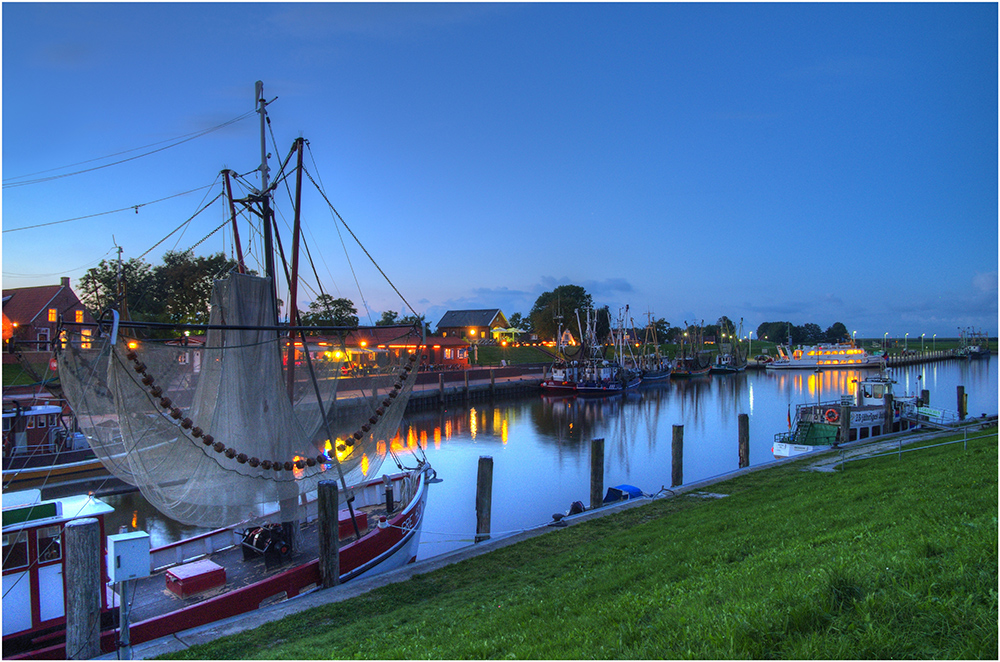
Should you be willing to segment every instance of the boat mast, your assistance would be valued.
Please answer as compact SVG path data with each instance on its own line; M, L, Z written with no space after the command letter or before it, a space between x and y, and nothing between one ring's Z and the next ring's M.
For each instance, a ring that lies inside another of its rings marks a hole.
M266 143L266 107L267 103L263 95L263 82L258 80L255 84L255 92L257 111L260 116L260 128L261 162L259 169L261 177L261 196L265 257L265 275L271 279L273 296L277 302L277 287L273 253L273 246L269 184ZM275 320L277 324L277 308L276 306Z

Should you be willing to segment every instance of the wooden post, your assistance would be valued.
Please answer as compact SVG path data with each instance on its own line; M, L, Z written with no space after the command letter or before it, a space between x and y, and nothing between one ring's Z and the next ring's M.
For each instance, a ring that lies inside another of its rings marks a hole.
M478 467L476 502L477 530L475 539L475 543L490 539L492 496L493 457L489 456L480 456Z
M884 425L881 434L888 434L893 432L894 420L894 414L893 397L891 394L887 394L884 399Z
M920 399L923 406L929 406L929 390L923 389L921 393Z
M467 401L470 397L469 386L469 382L468 369L464 371L464 396Z
M99 521L93 517L68 522L65 527L66 581L66 659L94 659L100 656L102 569L103 561Z
M683 485L683 425L673 425L672 440L672 480L671 487Z
M839 442L834 443L835 447L839 443L845 443L850 441L850 424L852 408L851 406L846 404L841 406L840 411L840 433Z
M749 453L749 419L748 414L742 413L738 415L738 440L739 462L739 468L744 468L750 466Z
M590 506L592 510L599 507L603 504L604 476L604 438L592 439L591 446L591 477Z
M495 374L494 369L490 368L490 394L491 396L495 395Z
M322 583L325 589L339 584L340 567L339 560L339 488L337 482L333 480L323 480L318 483L318 525L319 547L319 566Z
M964 421L967 414L967 397L963 385L959 385L957 388L957 397L959 420Z
M444 378L443 373L439 373L439 403L443 405L445 401L444 392Z

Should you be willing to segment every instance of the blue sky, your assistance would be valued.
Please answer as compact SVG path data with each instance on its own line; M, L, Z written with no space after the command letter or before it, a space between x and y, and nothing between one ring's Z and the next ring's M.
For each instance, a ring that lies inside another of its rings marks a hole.
M538 295L562 284L578 284L614 311L627 304L640 325L648 311L674 324L729 316L751 330L764 321L845 325L861 337L956 335L960 326L998 332L998 16L996 4L159 4L2 3L3 287L72 282L116 250L158 264L163 250L191 248L225 220L219 207L156 246L218 192L219 186L154 204L147 203L212 184L223 167L247 173L260 163L256 117L157 153L86 173L21 186L25 180L83 170L148 151L139 149L219 125L252 110L254 81L263 80L276 140L272 168L299 135L310 140L307 168L322 181L330 200L409 303L434 325L447 309L499 307L507 314L528 312ZM373 284L359 294L353 282L369 276L356 258L347 263L328 210L317 204L308 223L324 291L352 299L359 309L406 311L388 286ZM197 246L199 255L230 248L229 234L219 231Z

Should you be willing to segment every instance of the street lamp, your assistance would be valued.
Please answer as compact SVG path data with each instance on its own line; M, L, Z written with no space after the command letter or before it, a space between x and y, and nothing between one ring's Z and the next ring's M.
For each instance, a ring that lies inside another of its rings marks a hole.
M888 333L887 331L884 335L884 339L883 346L884 351L887 352L887 339Z
M924 350L924 338L926 334L921 334L921 351L923 354Z
M936 334L937 336L936 332L933 336L932 341L933 339L932 351L936 351Z
M908 351L908 332L904 334L904 351Z

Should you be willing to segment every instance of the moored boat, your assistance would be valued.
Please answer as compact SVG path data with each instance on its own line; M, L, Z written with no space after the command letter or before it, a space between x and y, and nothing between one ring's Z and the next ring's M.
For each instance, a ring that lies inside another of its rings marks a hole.
M881 373L856 380L854 393L842 395L839 400L796 405L794 417L789 413L789 432L776 433L772 447L772 454L779 459L816 451L827 450L841 443L876 437L913 428L919 426L916 396L909 395L895 396L893 386L896 382L886 375Z
M237 258L231 271L213 281L207 324L163 324L129 321L125 308L104 311L97 337L85 336L68 323L56 350L61 382L82 434L106 469L119 479L138 488L147 502L173 521L215 531L171 546L176 552L171 568L155 576L149 592L141 581L132 599L133 644L258 608L263 600L293 596L317 583L317 535L308 531L316 519L315 496L323 482L337 481L345 510L341 512L341 579L352 579L414 561L426 504L428 479L434 474L419 448L402 445L396 433L416 378L421 324L377 327L394 338L364 375L348 375L346 353L313 349L308 338L326 332L341 338L366 326L303 326L297 304L300 245L305 243L297 191L292 236L283 243L274 233L272 193L283 179L298 175L297 188L303 183L302 154L307 144L303 138L296 139L273 184L269 184L264 132L267 121L261 83L255 91L261 122L261 186L236 199L226 186ZM5 617L4 653L61 657L58 615L8 634ZM237 222L255 223L264 221L253 229L264 276L246 269ZM102 638L103 652L114 652L119 637L108 631ZM375 479L387 457L399 472ZM4 528L4 546L17 544L20 533ZM176 342L187 333L204 335L204 343ZM352 397L338 400L338 387L346 378ZM4 564L4 612L8 610L7 568ZM280 302L287 302L287 322L280 323ZM194 567L184 561L211 552ZM284 171L296 154L299 166ZM163 554L153 551L155 571ZM105 601L110 608L120 597L112 595ZM292 248L288 261L281 245Z
M816 345L793 348L789 345L780 345L776 347L778 357L764 366L769 370L796 369L881 369L885 367L885 358L872 355L862 348L855 345L853 341L843 343L821 343Z

